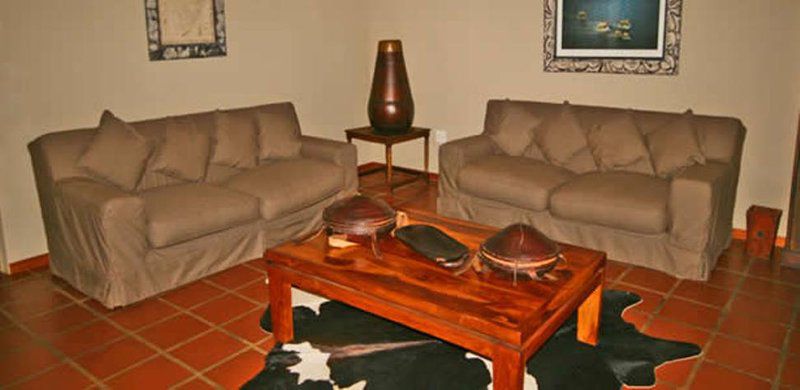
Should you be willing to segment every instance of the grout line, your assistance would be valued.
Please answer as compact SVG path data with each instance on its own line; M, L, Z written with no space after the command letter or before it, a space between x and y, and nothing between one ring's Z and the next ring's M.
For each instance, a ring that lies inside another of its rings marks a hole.
M786 363L789 357L790 343L793 333L794 326L797 325L799 313L800 313L800 307L796 306L794 307L792 319L785 335L782 347L776 372L772 382L772 390L778 390L781 382L783 372L786 368L787 370Z

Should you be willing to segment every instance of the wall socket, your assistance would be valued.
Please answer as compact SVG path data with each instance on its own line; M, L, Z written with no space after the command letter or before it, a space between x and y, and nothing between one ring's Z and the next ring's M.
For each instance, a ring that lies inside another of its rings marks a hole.
M447 136L447 132L444 130L435 130L434 133L435 142L439 145L446 143L448 138Z

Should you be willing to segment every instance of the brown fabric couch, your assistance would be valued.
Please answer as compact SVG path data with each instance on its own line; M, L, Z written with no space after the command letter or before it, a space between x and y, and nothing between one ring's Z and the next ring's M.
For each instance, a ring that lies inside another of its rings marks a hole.
M667 176L658 176L649 165L640 165L637 169L601 170L591 150L582 150L574 155L569 164L553 165L540 151L527 148L522 155L508 155L492 137L502 118L513 118L505 112L512 106L526 110L533 117L543 118L554 117L562 105L558 104L502 100L490 100L487 106L485 129L482 134L449 142L441 146L439 158L440 170L438 212L447 216L466 219L500 227L517 222L530 223L555 240L606 251L610 258L663 271L682 278L705 280L731 239L732 221L745 129L738 119L695 115L692 120L705 161L676 171ZM629 110L649 149L649 135L679 118L683 114ZM571 106L581 128L590 130L627 110L586 106ZM510 137L514 143L526 137ZM522 131L525 127L523 123L517 125Z
M357 192L356 148L347 143L300 135L300 154L292 158L261 160L255 167L243 169L208 162L205 177L195 182L184 181L155 171L151 157L135 190L128 191L94 178L76 163L92 141L97 128L48 133L29 144L47 236L51 271L107 307L127 305L260 256L266 248L310 233L321 227L321 210L336 200ZM268 110L281 121L297 123L294 108L289 102L224 111L248 120L258 112ZM164 143L168 118L130 123L138 132L156 145ZM214 111L176 117L192 122L197 130L214 139L215 130Z

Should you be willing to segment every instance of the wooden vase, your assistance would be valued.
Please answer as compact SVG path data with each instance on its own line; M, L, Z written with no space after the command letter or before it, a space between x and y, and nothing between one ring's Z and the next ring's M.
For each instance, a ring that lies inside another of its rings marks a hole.
M401 41L397 40L385 40L378 43L378 50L368 106L368 114L371 125L376 133L389 134L397 134L409 131L413 122L414 112L414 104L404 60Z

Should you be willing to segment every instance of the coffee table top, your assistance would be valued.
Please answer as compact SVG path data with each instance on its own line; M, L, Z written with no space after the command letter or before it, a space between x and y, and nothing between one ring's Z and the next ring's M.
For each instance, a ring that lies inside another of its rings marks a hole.
M395 238L385 237L380 243L383 259L379 260L374 257L367 238L350 236L349 240L363 244L344 248L328 247L325 235L320 235L305 243L287 243L271 249L264 254L269 266L279 267L296 277L290 278L298 287L325 295L317 281L323 281L356 296L369 296L370 300L378 299L388 307L410 311L416 316L457 325L512 345L521 345L557 313L556 328L602 281L605 256L603 252L562 244L562 254L567 260L549 274L554 276L553 280L532 281L520 280L515 287L510 279L490 272L479 273L472 269L458 275L436 265L415 252ZM495 233L498 229L428 213L408 210L409 222L436 226L464 244L474 252L483 240ZM564 311L563 306L569 306L571 310Z

